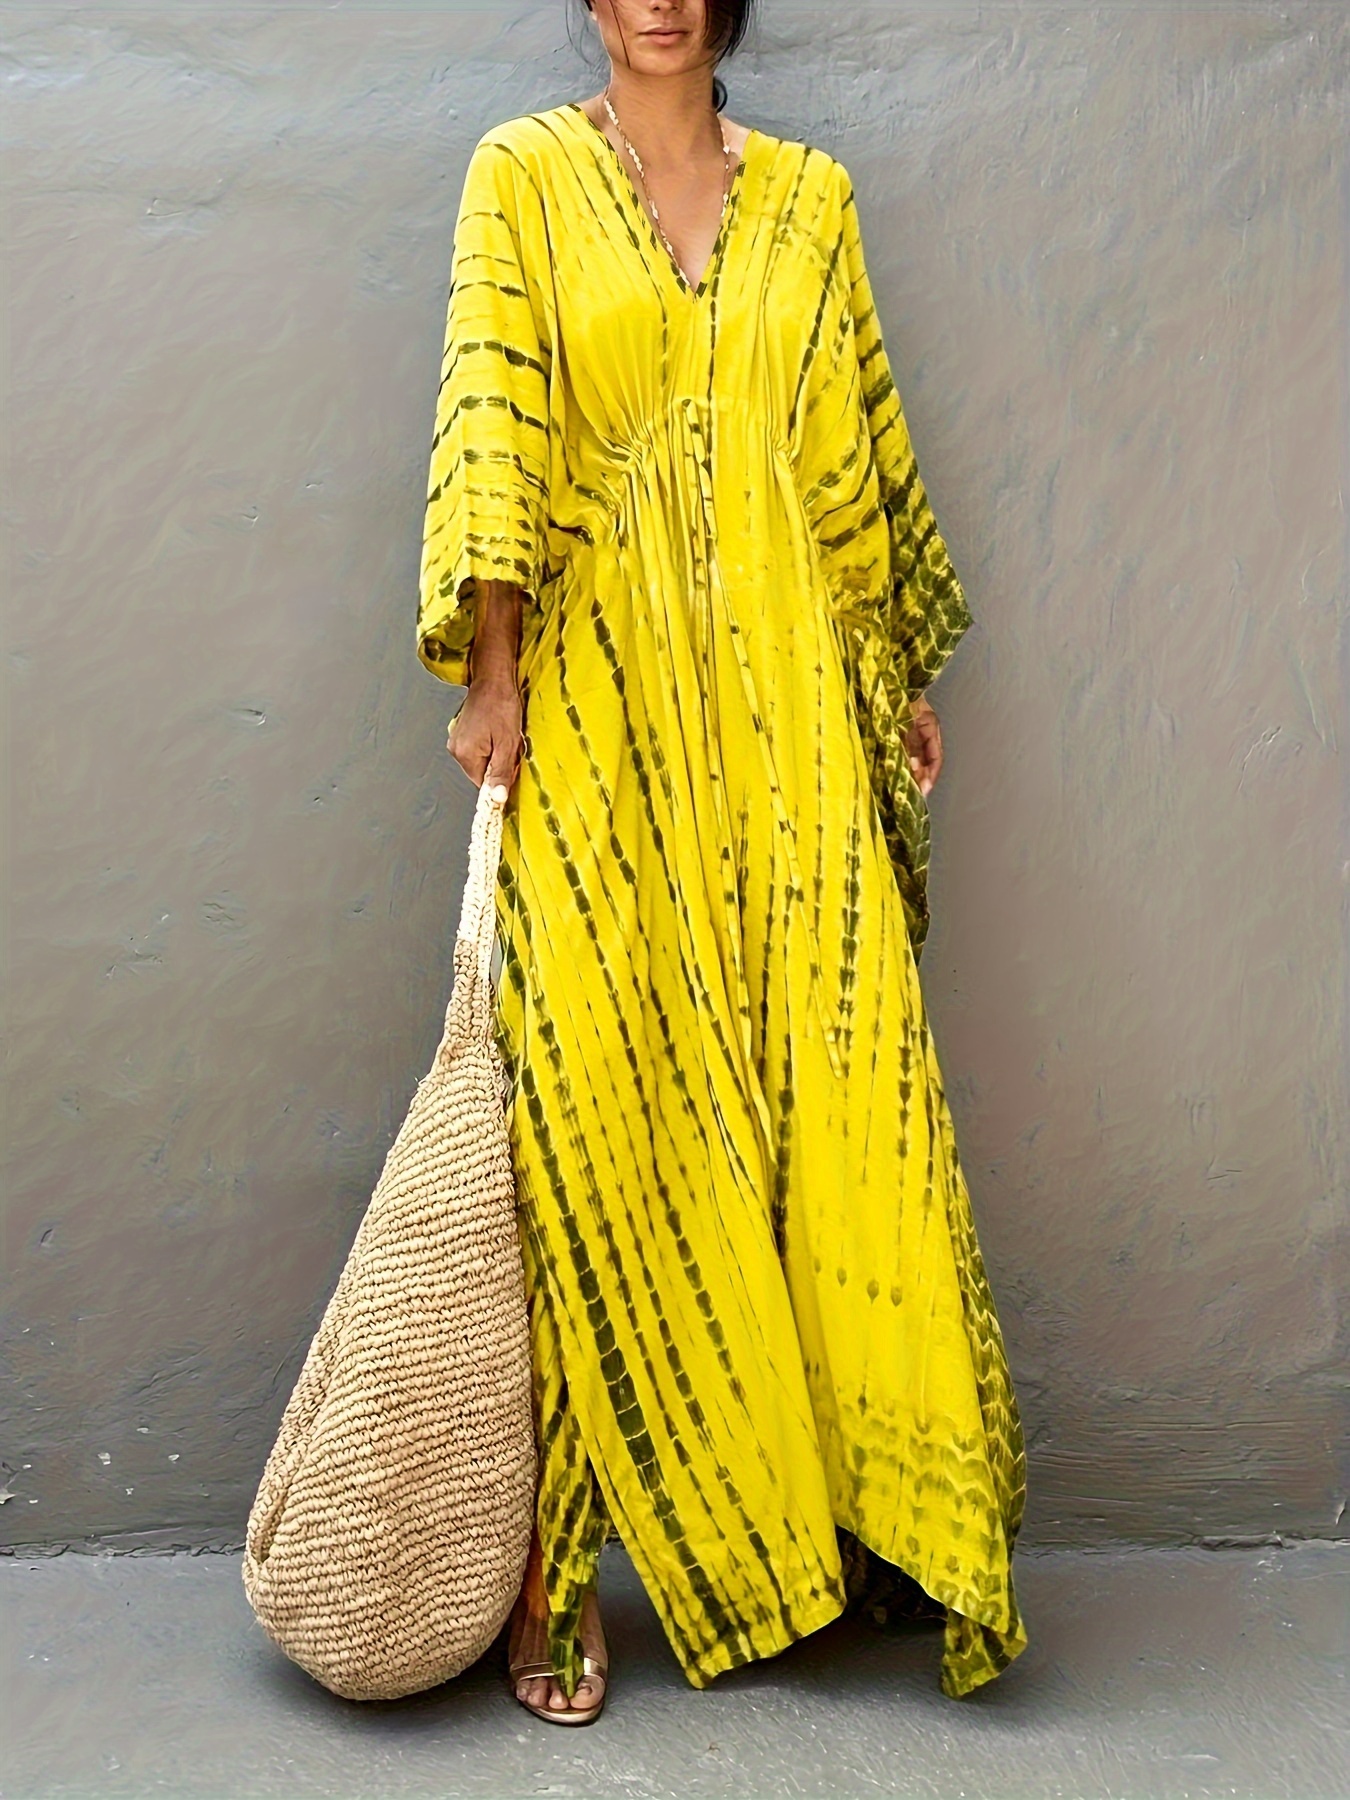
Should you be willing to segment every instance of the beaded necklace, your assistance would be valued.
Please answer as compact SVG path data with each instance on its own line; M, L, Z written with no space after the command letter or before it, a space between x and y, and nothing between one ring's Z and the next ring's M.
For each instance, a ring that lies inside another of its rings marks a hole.
M661 224L659 212L647 186L644 166L636 149L623 130L606 90L601 96L606 111L637 173L642 196L657 232L676 270L689 288L695 286L682 266L675 248ZM729 199L731 183L731 150L720 115L718 121L724 157L724 176L721 213L725 214Z

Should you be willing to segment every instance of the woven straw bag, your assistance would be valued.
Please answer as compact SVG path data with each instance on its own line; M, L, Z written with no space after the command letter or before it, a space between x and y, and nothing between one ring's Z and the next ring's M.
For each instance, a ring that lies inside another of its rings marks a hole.
M249 1518L242 1575L248 1598L264 1630L287 1655L332 1692L353 1699L391 1699L440 1684L476 1660L497 1636L519 1591L531 1533L536 1474L527 1317L500 1059L493 1033L490 970L505 788L483 784L475 807L467 879L454 951L454 978L442 1042L400 1129L285 1410Z

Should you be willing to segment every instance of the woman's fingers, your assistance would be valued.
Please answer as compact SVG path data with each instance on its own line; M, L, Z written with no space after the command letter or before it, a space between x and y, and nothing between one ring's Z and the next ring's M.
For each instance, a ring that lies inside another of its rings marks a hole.
M512 732L495 739L487 764L487 775L489 780L505 782L509 787L513 782L520 762L521 737L519 732Z
M941 772L943 761L943 752L940 727L937 715L925 701L916 702L915 715L908 732L906 743L911 769L922 794L926 797L930 794Z
M507 696L484 689L480 694L472 686L463 706L451 721L447 733L447 749L476 787L486 782L512 788L517 775L523 746L519 697L513 693Z
M451 753L462 769L475 786L481 785L487 771L490 754L490 744L486 746L474 741L463 743L452 743L450 747Z
M936 714L930 711L925 718L925 740L927 785L924 789L925 794L930 793L941 772L943 761L943 752L940 727Z
M485 779L491 783L498 783L509 789L513 787L519 770L521 747L521 738L518 732L495 745L486 765Z

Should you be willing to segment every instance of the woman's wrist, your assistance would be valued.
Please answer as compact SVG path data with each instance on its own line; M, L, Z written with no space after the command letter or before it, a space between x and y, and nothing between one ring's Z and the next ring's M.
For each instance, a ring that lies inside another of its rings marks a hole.
M481 644L475 641L470 648L467 661L468 684L480 691L519 692L516 659L507 644Z
M518 692L517 665L519 650L523 592L513 584L496 581L484 581L478 585L475 601L474 633L468 651L467 668L470 684L497 693Z
M468 672L468 686L480 692L517 696L520 692L514 669L498 669L486 668L478 672L470 665Z

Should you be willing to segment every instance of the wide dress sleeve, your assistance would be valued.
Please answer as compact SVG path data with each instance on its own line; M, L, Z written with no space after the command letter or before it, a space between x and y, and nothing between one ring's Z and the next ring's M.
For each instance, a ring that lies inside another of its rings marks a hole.
M895 675L908 696L917 696L938 676L972 619L944 540L939 531L917 465L899 395L889 365L866 267L855 197L849 187L842 208L845 259L851 295L852 333L881 503L888 522L891 554L890 584L883 615L875 622L883 627L892 652Z
M438 390L422 545L417 633L417 654L435 676L465 686L475 622L475 581L494 579L513 582L525 591L527 609L537 610L543 568L548 488L551 349L539 277L548 254L538 195L513 149L486 138L475 148L466 174L455 231L440 386Z
M846 598L833 612L878 811L901 892L913 949L920 953L928 926L927 884L930 832L927 805L910 769L906 741L912 701L939 675L972 620L963 590L929 504L886 353L864 257L860 225L851 185L841 168L843 267L849 293L843 337L848 385L856 385L880 508L886 523L890 554L886 579L872 586L864 599Z

